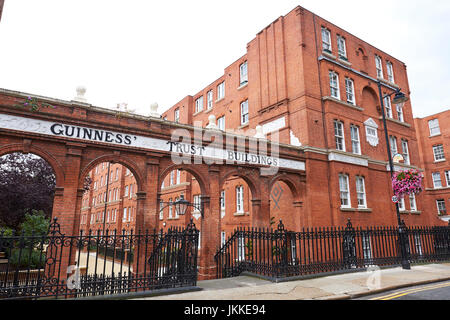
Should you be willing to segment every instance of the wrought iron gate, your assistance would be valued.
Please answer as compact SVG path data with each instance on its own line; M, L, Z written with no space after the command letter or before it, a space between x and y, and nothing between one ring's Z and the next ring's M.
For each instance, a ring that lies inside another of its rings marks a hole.
M10 235L0 232L0 251L4 256L0 265L0 299L32 299L48 297L63 298L71 298L129 293L190 286L195 286L197 281L198 230L192 222L185 228L171 228L166 233L153 231L137 234L113 231L102 235L99 231L77 236L68 236L61 234L59 225L55 219L51 225L48 233L44 235Z

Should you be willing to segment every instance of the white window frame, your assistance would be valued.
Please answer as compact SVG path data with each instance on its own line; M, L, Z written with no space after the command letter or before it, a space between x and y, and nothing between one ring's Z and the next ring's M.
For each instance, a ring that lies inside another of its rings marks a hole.
M337 45L339 58L343 58L347 59L346 42L345 37L341 36L342 35L337 35Z
M173 218L173 205L172 198L169 198L169 202L168 209L169 207L168 214L168 218L171 219Z
M417 212L417 203L415 194L410 194L409 197L410 206L410 210L413 212Z
M355 96L354 85L354 81L351 79L346 77L345 79L346 95L347 102L353 105L356 105Z
M346 174L340 174L339 177L339 185L341 204L341 208L351 208L351 198L349 184L349 176ZM347 202L346 204L343 202Z
M405 122L404 117L403 108L399 103L398 105L397 103L396 108L398 119L401 122Z
M385 109L386 117L392 119L393 117L393 112L392 107L391 98L390 96L386 96L384 99L384 105Z
M239 66L240 74L240 84L241 86L247 83L248 83L248 64L246 60L244 63L243 63Z
M334 129L335 137L336 149L340 151L346 151L345 142L344 126L343 122L338 120L334 120Z
M332 51L331 34L330 30L324 27L322 27L322 47L323 51L331 53Z
M217 120L217 125L220 130L225 131L225 116L221 116L223 117L219 117Z
M380 56L376 55L375 56L375 63L377 75L377 78L383 79L383 75L382 60Z
M391 156L393 157L397 154L398 154L397 138L394 136L389 136L389 143L391 152Z
M409 148L408 141L404 139L401 139L402 150L402 154L404 158L404 162L406 165L410 165L410 159Z
M392 62L388 61L386 63L386 67L387 71L388 81L392 83L395 83L394 77L394 73L393 66Z
M440 172L433 172L432 175L433 185L434 189L441 189L443 186Z
M221 212L224 213L225 213L226 207L226 194L225 190L222 190L220 194L220 204Z
M127 212L128 208L126 206L123 210L123 215L122 222L126 222L127 220Z
M359 155L361 155L361 145L360 140L359 127L355 125L351 125L350 127L351 133L352 149L352 153Z
M440 145L434 145L433 147L434 161L436 162L445 161L445 154L443 146L443 144L438 144Z
M244 187L241 185L236 187L236 213L244 213Z
M367 209L367 202L365 184L365 178L361 176L356 176L356 188L358 204L358 208Z
M197 113L203 111L203 96L200 96L200 97L196 99L195 104L195 113Z
M222 248L225 244L226 242L226 233L227 232L223 231L221 233L221 246Z
M164 219L164 204L163 200L160 200L160 206L159 219L162 220Z
M213 108L213 90L209 90L207 93L207 109L209 110Z
M340 100L339 78L339 76L336 72L332 71L329 72L330 88L330 96L334 98Z
M448 171L445 171L446 185L448 187L450 187L450 170L446 170Z
M439 122L439 119L434 119L429 121L428 120L428 124L430 132L430 136L436 136L441 134Z
M240 115L241 121L241 125L245 125L249 123L249 111L248 100L244 100L246 101L241 102L240 107L240 111L241 111Z
M174 115L174 122L178 123L180 119L180 111L178 107L176 110L175 108Z
M447 214L446 204L444 199L439 199L437 200L436 201L437 208L438 212L438 215L441 215L441 211L442 213L443 211L446 216Z
M224 81L220 83L217 87L217 100L220 100L224 98L225 96L225 83Z
M362 240L363 254L364 260L371 260L373 257L372 251L371 236L368 234L364 233L362 236Z
M405 199L403 198L401 198L398 203L399 209L401 211L405 211L406 209Z

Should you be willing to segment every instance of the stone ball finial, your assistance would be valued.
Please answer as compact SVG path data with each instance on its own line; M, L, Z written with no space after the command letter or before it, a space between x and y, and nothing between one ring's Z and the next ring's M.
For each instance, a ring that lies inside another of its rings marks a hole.
M265 139L265 136L263 131L263 127L259 125L257 126L256 127L256 133L254 137L260 139Z
M150 105L150 117L154 117L159 118L162 116L158 113L158 108L159 108L158 104L155 102Z
M85 103L87 101L84 95L85 95L86 91L87 91L86 87L82 86L77 86L76 89L76 93L77 95L74 99L74 101L81 102Z
M216 119L215 115L213 115L211 114L208 118L209 122L207 126L205 127L208 129L218 129L218 127L216 123Z

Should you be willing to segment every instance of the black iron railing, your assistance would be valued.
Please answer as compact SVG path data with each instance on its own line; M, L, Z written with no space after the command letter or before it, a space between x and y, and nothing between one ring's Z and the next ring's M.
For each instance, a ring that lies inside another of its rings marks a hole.
M56 220L52 224L48 234L27 236L23 235L6 235L0 231L0 251L4 256L0 261L0 299L33 299L46 297L67 298L87 297L91 296L121 294L179 287L195 286L197 281L198 231L192 222L185 228L171 228L165 233L161 232L129 233L113 231L103 234L90 232L76 236L65 236L59 232L59 226Z
M305 229L301 232L290 232L285 229L281 221L277 229L237 229L215 256L218 278L226 278L240 275L244 271L275 279L303 276L324 273L346 271L365 268L376 265L380 267L400 265L402 258L399 242L399 228L393 227L354 228L350 219L346 227L318 228ZM407 259L412 263L432 262L450 260L450 227L421 227L405 228L404 239L406 249Z

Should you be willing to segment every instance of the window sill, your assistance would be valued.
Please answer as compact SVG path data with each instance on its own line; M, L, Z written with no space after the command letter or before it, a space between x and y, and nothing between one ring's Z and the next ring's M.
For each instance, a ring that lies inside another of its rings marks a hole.
M237 128L239 129L243 129L244 128L249 127L249 123L245 124L244 124Z
M352 65L348 60L343 59L340 57L339 57L338 61L343 64L349 67L353 66Z
M247 212L236 212L232 215L237 216L244 216L250 214Z
M386 118L386 120L393 122L400 125L404 126L408 128L411 128L411 125L405 122L400 121L392 118ZM382 120L382 117L378 118L381 120Z
M213 111L213 107L210 108L205 110L204 113L211 113L209 112Z
M215 103L218 103L224 100L226 98L224 97L221 98L215 101Z
M331 53L326 51L322 51L322 55L323 55L329 58L336 60L338 58L335 56Z
M343 212L354 212L369 213L373 212L373 210L369 208L345 208L341 207L340 210Z
M347 107L360 111L364 111L364 109L355 105L349 103L330 96L326 96L321 99L324 101L330 101L335 102Z
M193 116L195 116L204 112L203 108L202 110L199 111L194 113Z
M242 84L237 88L237 90L241 90L248 86L248 82L246 82Z
M435 160L434 162L435 164L438 163L446 162L446 159L441 159L443 160Z
M431 138L437 137L442 135L440 132L439 134L431 135L428 137Z
M377 81L378 80L390 86L397 88L398 88L400 87L396 84L392 82L388 81L388 80L383 78L377 77Z

